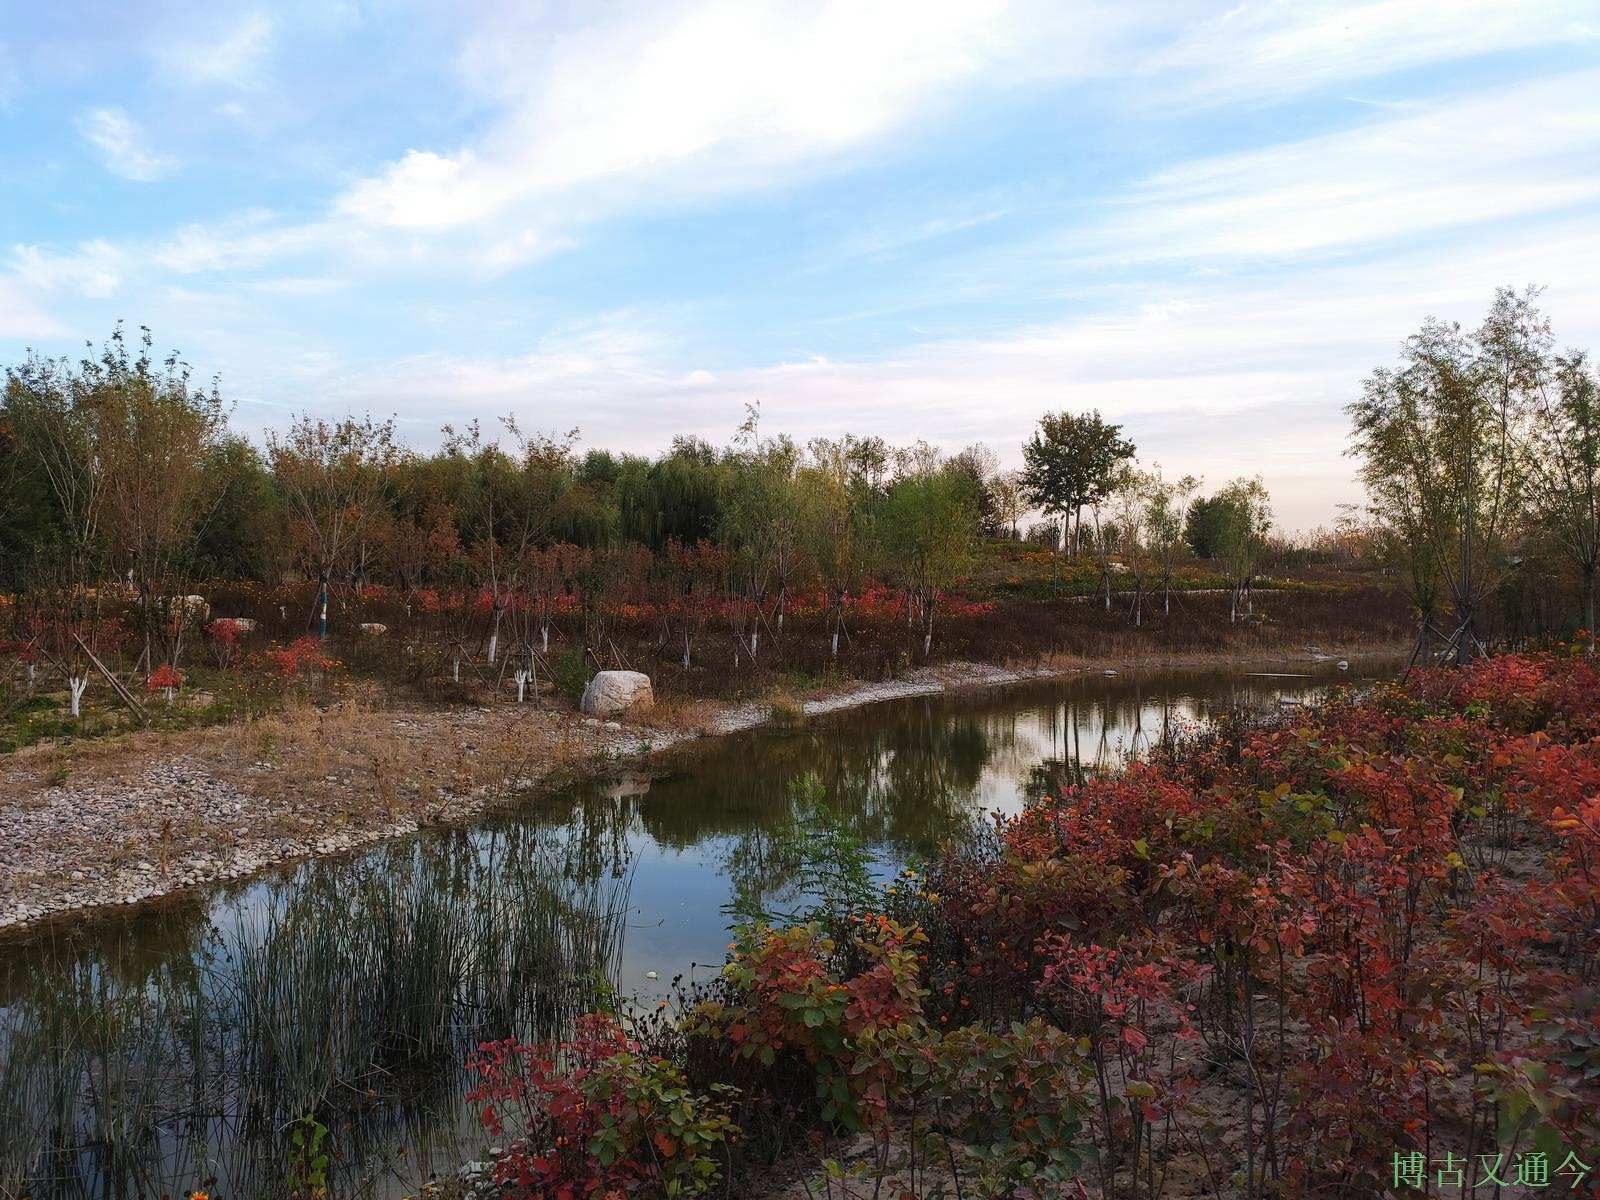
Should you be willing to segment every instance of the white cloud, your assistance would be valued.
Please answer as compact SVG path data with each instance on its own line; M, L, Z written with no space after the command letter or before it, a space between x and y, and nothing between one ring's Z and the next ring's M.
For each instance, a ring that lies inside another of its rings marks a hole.
M376 225L407 229L447 229L585 190L584 210L656 203L671 195L765 185L795 166L846 151L908 120L940 93L978 74L1009 52L1002 31L1006 5L978 3L892 3L867 6L836 2L798 10L774 4L713 2L690 5L664 18L610 21L553 34L543 21L489 22L468 41L462 71L500 110L500 117L476 146L445 152L416 148L379 174L352 187L338 202L339 211Z
M183 83L203 85L219 85L245 89L260 86L264 65L272 50L276 32L276 21L271 17L258 11L245 15L232 27L210 38L180 39L164 45L157 55L163 63Z
M1254 259L1286 257L1372 243L1461 226L1555 211L1600 199L1600 71L1585 71L1422 105L1419 110L1346 131L1264 149L1200 159L1161 172L1118 200L1113 218L1075 240L1113 259L1199 258Z
M31 287L40 292L65 293L91 298L102 298L115 294L123 284L128 267L128 256L123 250L102 238L81 243L71 252L57 253L31 245L15 245L12 254L12 270L18 278L26 279Z
M64 332L61 323L42 308L23 279L0 275L0 338L19 340L57 338Z
M1268 99L1301 93L1340 82L1372 78L1400 70L1498 52L1600 39L1600 16L1591 0L1416 0L1246 0L1194 25L1169 45L1156 48L1146 61L1144 70L1161 80L1156 98L1193 103Z
M1143 6L1034 0L893 0L872 6L840 0L799 7L776 0L692 0L681 5L575 9L574 21L547 7L481 10L466 29L459 58L462 85L483 104L479 133L463 145L417 147L333 196L326 214L275 236L256 229L234 250L232 221L188 229L180 236L212 242L217 265L321 246L328 255L494 275L527 265L571 244L578 229L599 219L787 183L855 160L974 93L1076 78L1105 80L1174 102L1297 88L1485 51L1507 40L1518 47L1585 35L1576 0L1527 3L1469 0L1481 20L1453 20L1421 0L1386 0L1358 5L1248 3L1231 8L1175 2ZM1220 251L1246 243L1268 251L1311 236L1293 214L1307 203L1333 207L1346 181L1330 180L1330 189L1255 196L1249 208L1178 178L1155 180L1140 201L1143 209L1163 207L1170 242L1199 222ZM215 39L178 43L168 60L193 78L242 81L255 77L274 40L274 21L257 12ZM1384 155L1358 131L1341 142L1282 149L1277 159L1219 161L1252 172L1258 185L1299 165L1355 155L1358 167L1385 167ZM1476 187L1482 170L1429 188L1425 180L1397 205L1394 188L1332 213L1349 226L1376 214L1395 227L1419 213L1437 222L1441 187ZM95 141L132 178L152 178L170 165L144 149L125 115L102 109ZM1557 189L1500 188L1469 200L1488 211L1559 202ZM1257 236L1249 228L1262 209L1288 211ZM1470 127L1472 113L1464 111L1453 132Z
M146 182L157 180L170 173L176 165L172 159L155 153L145 143L143 131L125 112L115 108L98 108L87 111L79 117L77 124L81 136L100 153L105 166L112 173L131 180Z

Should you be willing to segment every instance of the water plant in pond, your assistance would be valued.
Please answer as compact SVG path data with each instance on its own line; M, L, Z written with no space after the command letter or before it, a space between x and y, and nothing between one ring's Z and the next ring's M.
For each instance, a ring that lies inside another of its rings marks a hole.
M57 961L33 974L50 985L22 988L0 1015L0 1196L65 1197L103 1186L154 1196L219 1180L218 1191L231 1197L313 1194L316 1176L352 1193L374 1187L389 1146L423 1154L423 1129L460 1110L463 1062L472 1046L492 1037L555 1037L609 994L620 948L627 879L568 877L560 845L508 834L463 863L416 848L392 851L382 869L318 869L281 899L238 912L225 927L194 931L191 951L152 969L134 951L93 954L66 938L52 949Z

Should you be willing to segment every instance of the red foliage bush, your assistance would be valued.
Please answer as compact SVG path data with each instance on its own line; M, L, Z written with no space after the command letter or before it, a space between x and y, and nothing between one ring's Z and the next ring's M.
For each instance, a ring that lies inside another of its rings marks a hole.
M494 1162L494 1179L501 1195L538 1200L585 1200L643 1192L672 1196L694 1196L708 1193L723 1173L719 1157L736 1133L720 1093L696 1094L688 1089L680 1069L660 1057L646 1055L610 1016L590 1015L580 1019L576 1037L557 1046L521 1044L513 1040L483 1044L467 1064L478 1081L467 1098L481 1107L480 1120L495 1139L510 1139L509 1148Z
M329 669L336 665L335 661L327 656L320 642L314 637L306 636L296 640L287 646L267 650L264 656L266 667L274 675L283 679L290 679L314 671Z

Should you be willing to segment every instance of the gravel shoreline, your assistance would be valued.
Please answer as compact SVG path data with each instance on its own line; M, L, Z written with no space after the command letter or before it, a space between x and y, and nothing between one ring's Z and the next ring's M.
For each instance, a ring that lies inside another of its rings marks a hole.
M773 718L773 705L758 703L718 708L700 728L650 728L528 708L366 713L361 731L411 747L418 756L409 773L390 781L390 801L351 800L371 784L359 753L322 771L323 741L337 753L338 731L321 723L305 737L315 745L292 747L245 762L205 751L228 734L202 730L188 734L201 748L108 750L109 767L83 780L51 778L47 769L0 759L0 842L9 848L0 883L0 932L7 933L72 913L137 904L193 887L245 877L293 859L344 853L434 826L466 823L565 770L584 773L640 759L702 736L720 736L757 727ZM924 668L894 680L859 684L803 703L805 715L822 715L887 701L1101 671L1078 663L1015 668L957 661ZM521 756L513 768L491 779L433 784L448 753L469 764L484 747L514 743ZM1324 660L1330 656L1314 651L1275 657ZM298 769L293 786L268 786Z

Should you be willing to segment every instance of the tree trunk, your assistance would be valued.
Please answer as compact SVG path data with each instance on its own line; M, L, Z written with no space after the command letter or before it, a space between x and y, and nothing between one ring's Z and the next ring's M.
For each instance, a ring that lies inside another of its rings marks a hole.
M1583 570L1583 593L1585 628L1587 632L1587 647L1589 654L1594 655L1596 648L1596 604L1595 595L1596 573L1596 563L1592 561L1585 564Z
M1455 662L1457 666L1466 666L1472 661L1476 639L1475 634L1475 613L1469 602L1460 599L1455 606L1456 626Z

